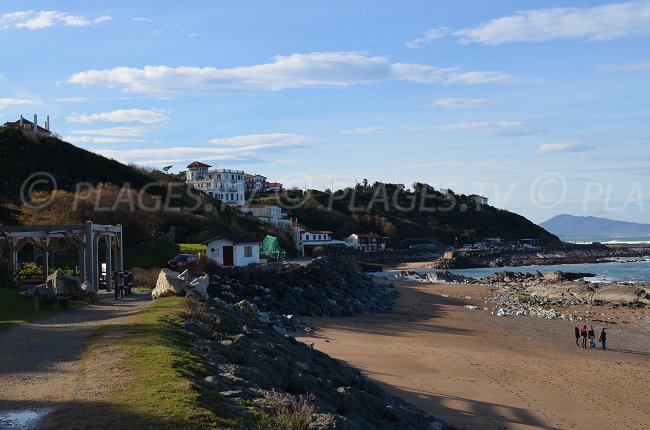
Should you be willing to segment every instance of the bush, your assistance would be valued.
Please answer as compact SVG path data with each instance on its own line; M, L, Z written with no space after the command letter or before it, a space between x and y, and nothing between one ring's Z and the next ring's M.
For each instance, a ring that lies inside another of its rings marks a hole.
M152 268L146 268L136 267L131 270L133 274L134 287L140 288L149 289L153 290L155 288L159 274L161 269L156 267Z
M313 395L295 397L291 395L273 392L264 396L260 403L261 409L254 413L255 425L258 430L308 430L311 418L315 411L314 406L309 402L314 399Z

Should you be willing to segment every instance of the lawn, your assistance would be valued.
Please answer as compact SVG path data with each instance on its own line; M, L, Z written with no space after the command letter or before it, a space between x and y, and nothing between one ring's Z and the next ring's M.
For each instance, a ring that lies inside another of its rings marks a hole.
M5 330L15 325L27 322L53 314L55 312L48 309L34 310L34 303L32 299L19 294L13 290L0 288L0 331Z
M157 428L239 428L241 419L221 407L221 403L214 389L209 390L202 379L210 373L199 357L190 352L187 337L178 325L178 316L185 308L186 298L167 298L157 300L136 316L137 322L123 326L107 326L99 329L87 348L110 346L125 354L117 366L128 375L128 382L111 394L107 400L118 409L132 416L138 416L155 423Z

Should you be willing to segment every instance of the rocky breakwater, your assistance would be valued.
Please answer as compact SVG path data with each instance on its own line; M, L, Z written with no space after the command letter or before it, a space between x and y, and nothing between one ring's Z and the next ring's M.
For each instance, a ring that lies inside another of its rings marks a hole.
M622 307L646 307L650 305L650 289L644 284L598 283L587 282L584 278L594 276L587 273L571 273L559 272L533 273L500 272L478 279L474 283L498 287L497 291L491 296L491 300L497 303L497 307L492 312L498 316L515 315L526 315L573 320L581 320L585 317L566 312L568 307L575 306L587 307L600 306L613 308Z
M196 381L196 385L217 395L225 406L240 417L242 429L338 429L359 430L386 429L445 430L453 428L402 400L386 394L378 385L365 378L360 371L345 365L293 337L291 333L310 330L292 315L346 315L353 312L381 312L390 309L396 295L394 291L374 284L371 278L359 271L352 260L322 257L305 266L275 264L238 269L220 269L211 276L192 277L187 273L179 274L165 269L161 272L153 297L158 298L174 295L190 296L179 325L188 335L190 348L207 366L211 374Z
M585 245L577 245L563 244L565 245L534 248L510 247L500 247L483 250L461 250L455 251L452 258L441 258L434 261L430 267L443 270L488 267L511 267L531 265L577 264L588 263L597 263L619 258L647 256L647 251L624 248L610 248L601 244Z
M282 315L321 316L351 316L355 313L383 313L390 310L397 296L396 290L389 285L376 285L371 277L360 271L353 258L343 257L322 257L314 260L305 266L282 263L277 263L239 268L211 268L210 286L206 289L209 295L231 304L247 299L261 310L275 317Z

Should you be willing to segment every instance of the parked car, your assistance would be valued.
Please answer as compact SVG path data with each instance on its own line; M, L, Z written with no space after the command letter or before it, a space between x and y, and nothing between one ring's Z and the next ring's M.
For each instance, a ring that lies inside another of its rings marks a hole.
M172 270L179 272L181 272L187 269L194 269L198 267L198 259L196 256L189 254L178 254L172 259L167 262L167 267Z

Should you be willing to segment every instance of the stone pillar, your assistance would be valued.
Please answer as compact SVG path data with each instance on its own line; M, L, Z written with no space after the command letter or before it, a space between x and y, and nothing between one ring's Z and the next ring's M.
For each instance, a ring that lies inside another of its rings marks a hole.
M106 244L106 276L105 278L107 291L111 291L112 287L113 272L112 255L112 235L108 234L104 236Z

